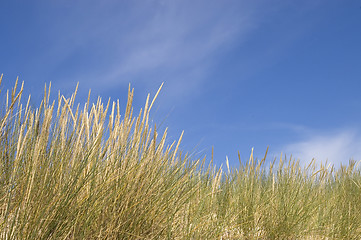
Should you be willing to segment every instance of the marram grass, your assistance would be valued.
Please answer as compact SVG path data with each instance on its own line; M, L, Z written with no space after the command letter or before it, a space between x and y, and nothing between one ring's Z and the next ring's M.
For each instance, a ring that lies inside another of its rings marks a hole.
M158 134L156 127L149 124L150 111L159 91L151 102L148 95L144 108L134 115L132 106L133 92L129 87L128 102L123 114L120 110L119 101L105 104L99 99L95 104L88 102L81 106L74 106L76 90L70 100L59 94L56 102L50 102L50 88L45 88L44 97L38 109L30 107L30 97L23 103L22 98L23 84L19 88L16 80L14 88L3 97L0 127L0 239L7 239L361 239L361 175L357 164L353 161L337 170L323 165L317 167L314 161L303 169L295 159L281 159L266 167L265 160L256 161L252 153L248 162L236 168L217 168L212 165L213 158L208 165L205 159L191 159L179 150L179 140L168 146L166 139L167 131Z

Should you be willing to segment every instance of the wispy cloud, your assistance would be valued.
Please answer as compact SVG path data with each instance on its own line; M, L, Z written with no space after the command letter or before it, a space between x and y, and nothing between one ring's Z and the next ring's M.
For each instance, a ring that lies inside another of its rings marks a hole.
M361 160L361 137L357 133L357 131L351 130L342 130L334 133L316 134L312 135L301 141L288 144L283 147L281 151L289 155L292 154L293 157L300 160L303 165L309 163L313 158L319 163L323 163L327 162L335 165L335 167L339 167L341 163L346 165L350 159L357 160L355 161Z
M79 82L86 81L93 88L113 88L118 85L130 82L139 81L145 84L157 78L159 82L167 81L170 90L175 89L179 95L181 91L190 92L192 86L196 87L207 77L211 64L217 61L216 54L229 50L234 43L239 43L253 26L255 22L253 15L255 6L247 5L242 1L216 1L212 0L204 1L196 1L178 0L174 1L148 0L141 3L118 4L95 6L100 12L96 17L97 21L91 20L93 30L89 30L89 23L83 20L74 24L69 24L70 29L58 28L63 29L68 37L63 39L64 43L59 44L66 47L67 52L59 55L69 55L63 57L64 61L68 61L72 54L76 54L79 49L83 49L88 59L97 58L96 65L74 74ZM94 13L92 6L87 6L84 11L90 14ZM81 13L81 19L92 19L85 13ZM180 80L185 87L189 83L187 88L178 88ZM77 14L72 14L71 18L75 19ZM94 82L89 82L92 78Z

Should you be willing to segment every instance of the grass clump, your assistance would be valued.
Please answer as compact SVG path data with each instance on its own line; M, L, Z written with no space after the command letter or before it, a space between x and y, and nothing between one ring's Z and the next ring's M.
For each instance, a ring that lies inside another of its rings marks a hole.
M359 239L361 235L361 173L354 160L337 170L323 165L317 168L314 161L306 168L302 168L296 160L284 158L266 167L265 158L258 161L251 155L248 162L236 168L230 168L227 160L227 170L214 167L211 160L209 165L205 165L206 159L191 159L186 155L182 155L179 146L182 137L168 146L166 141L167 129L160 135L155 126L149 124L150 112L160 88L151 102L149 94L144 107L134 116L132 104L134 90L129 89L127 106L122 117L118 101L104 105L99 97L94 105L87 101L82 108L74 103L77 91L68 99L58 93L57 101L50 102L50 88L45 87L44 97L38 109L30 107L30 95L24 106L22 100L23 83L19 90L17 80L14 88L7 92L0 118L0 239L7 239Z

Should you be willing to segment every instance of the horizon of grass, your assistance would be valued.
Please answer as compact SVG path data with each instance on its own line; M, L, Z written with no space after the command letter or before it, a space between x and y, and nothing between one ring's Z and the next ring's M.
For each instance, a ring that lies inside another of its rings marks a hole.
M129 87L126 111L121 115L119 100L104 105L99 97L96 103L86 102L82 108L74 104L78 86L72 96L68 99L59 93L57 101L50 102L50 87L45 86L44 97L38 109L30 107L30 95L24 106L22 102L23 83L18 91L18 79L13 88L7 91L0 118L0 239L7 239L361 239L361 173L357 163L351 160L347 166L342 166L338 169L325 165L317 166L314 160L306 167L301 167L297 160L282 158L265 167L266 152L264 159L254 159L252 150L249 160L232 169L226 161L226 169L213 166L213 158L193 159L179 149L183 133L178 140L166 145L167 130L158 134L156 125L150 126L149 121L150 111L160 91L161 86L151 101L148 94L144 108L134 115L132 105L134 90Z

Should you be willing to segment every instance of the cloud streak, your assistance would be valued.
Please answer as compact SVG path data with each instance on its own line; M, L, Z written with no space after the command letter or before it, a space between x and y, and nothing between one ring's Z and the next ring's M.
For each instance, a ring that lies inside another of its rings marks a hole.
M347 130L343 130L335 133L323 134L318 134L312 135L301 141L300 141L285 145L281 150L289 156L290 154L297 159L301 159L300 160L303 165L309 163L314 157L317 163L323 163L327 162L335 165L335 167L339 167L341 163L346 165L350 159L356 160L357 161L361 160L361 137L357 133L357 131Z
M55 54L56 50L51 51L54 55L62 56L64 63L81 52L90 63L84 62L85 70L79 71L72 76L72 81L84 81L92 88L101 88L105 90L124 84L137 81L145 84L145 87L156 78L158 82L167 81L168 87L167 91L177 91L180 96L183 92L191 92L192 88L197 88L208 75L211 64L217 61L213 56L232 48L232 44L239 43L255 25L253 15L255 6L246 5L241 1L226 0L221 2L213 0L207 1L171 1L147 1L120 4L115 2L110 5L99 5L85 7L85 11L78 17L78 9L72 10L68 22L69 29L57 25L61 32L56 35L68 36L60 39L53 47L65 46L66 50L62 47L61 54ZM100 9L90 24L81 19L93 19L88 15L96 13L95 8ZM185 89L177 87L179 81L191 87Z

